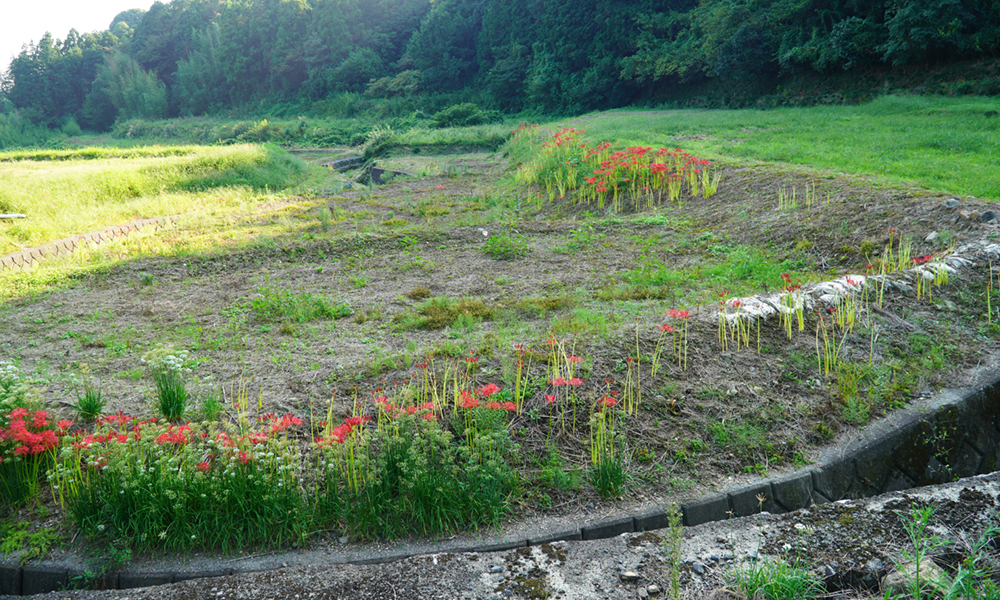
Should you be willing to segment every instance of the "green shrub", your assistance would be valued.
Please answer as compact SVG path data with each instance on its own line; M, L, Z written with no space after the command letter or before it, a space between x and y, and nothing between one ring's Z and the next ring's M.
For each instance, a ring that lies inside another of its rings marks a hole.
M495 115L491 115L484 113L475 103L462 103L450 106L434 114L431 118L432 125L436 128L459 127L465 127L485 124L495 120Z
M185 374L191 371L186 359L187 353L183 351L174 354L167 350L153 352L142 359L148 363L156 394L157 410L162 417L169 421L179 421L187 411L190 397L186 387Z

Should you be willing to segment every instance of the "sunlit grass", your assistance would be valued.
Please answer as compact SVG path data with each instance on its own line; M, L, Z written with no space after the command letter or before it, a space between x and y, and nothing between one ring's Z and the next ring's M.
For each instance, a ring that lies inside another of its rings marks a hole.
M687 151L709 158L775 162L874 177L892 185L913 185L957 195L1000 200L1000 102L986 98L954 98L919 96L886 96L862 106L825 106L768 110L674 110L655 113L622 110L567 121L586 128L590 141L613 140L620 145L680 146Z
M122 153L115 149L88 149L72 153L58 152L58 160L14 160L0 163L0 212L24 213L27 217L0 226L0 254L10 253L74 235L94 231L140 219L187 213L199 210L226 210L241 202L243 197L286 187L302 179L306 166L280 150L261 146L240 146L160 148L134 152L127 158L103 158ZM14 152L0 157L17 157Z

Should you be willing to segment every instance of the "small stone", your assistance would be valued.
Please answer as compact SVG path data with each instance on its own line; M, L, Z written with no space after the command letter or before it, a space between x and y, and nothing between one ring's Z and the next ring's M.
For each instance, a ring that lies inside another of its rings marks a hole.
M637 590L637 595L640 599L644 599L648 597L648 593L646 589L641 587Z
M349 540L349 537L347 536L343 536L337 539L340 544L347 544Z
M719 534L716 538L716 542L720 544L724 544L727 543L727 539L723 536Z
M947 200L943 203L943 207L947 209L953 208L959 205L960 201L956 198L952 198Z
M746 555L748 559L752 561L756 561L757 560L759 556L757 552L758 551L750 551Z
M996 219L996 215L994 211L987 210L983 212L980 216L981 222L985 223L994 221Z
M932 243L939 237L939 233L937 231L933 231L924 238L924 241L928 243Z
M712 554L709 556L709 560L716 563L720 561L721 557L717 554Z
M620 578L624 581L635 581L639 579L640 575L633 571L625 571L620 574Z
M646 590L649 595L655 595L660 594L662 590L659 586L655 584L650 584L646 589Z
M930 558L925 558L920 563L919 572L912 561L899 566L898 570L894 570L882 579L882 588L894 594L901 594L908 593L917 576L921 582L927 582L928 587L934 588L940 592L944 592L949 584L947 576Z
M866 563L865 568L868 572L876 573L880 572L885 569L884 563L878 558L873 558Z
M691 565L691 569L696 573L700 575L704 575L706 568L704 564L696 561Z
M960 219L967 220L979 220L982 214L977 211L973 210L964 210L959 213Z
M491 566L490 571L490 573L496 574L501 573L503 572L504 568L505 567L497 565L495 566Z
M824 579L836 576L837 572L831 565L824 565Z

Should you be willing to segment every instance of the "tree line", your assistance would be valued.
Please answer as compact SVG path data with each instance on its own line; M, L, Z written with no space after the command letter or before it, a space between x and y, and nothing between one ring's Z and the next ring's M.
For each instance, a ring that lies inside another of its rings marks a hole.
M755 81L789 75L829 73L995 56L1000 48L1000 3L982 0L174 0L118 14L106 31L81 34L73 29L61 40L48 33L22 49L0 81L0 115L17 113L20 120L47 127L65 127L70 121L90 130L105 130L118 119L200 115L286 103L307 107L342 94L354 94L413 107L438 105L446 101L472 101L506 113L527 110L568 113L626 105L676 87L710 80Z

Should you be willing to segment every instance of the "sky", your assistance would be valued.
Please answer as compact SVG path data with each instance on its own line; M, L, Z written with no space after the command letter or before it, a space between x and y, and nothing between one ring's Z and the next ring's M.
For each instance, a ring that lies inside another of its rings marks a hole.
M19 54L23 45L40 39L47 30L57 39L65 39L67 33L74 28L81 33L106 30L114 17L122 11L134 8L149 9L154 0L24 0L15 2L4 2L3 16L0 20L0 72L5 73L12 57Z

